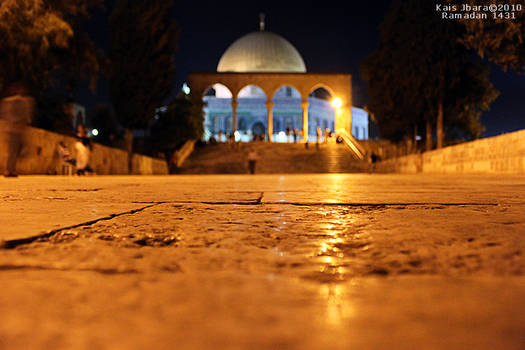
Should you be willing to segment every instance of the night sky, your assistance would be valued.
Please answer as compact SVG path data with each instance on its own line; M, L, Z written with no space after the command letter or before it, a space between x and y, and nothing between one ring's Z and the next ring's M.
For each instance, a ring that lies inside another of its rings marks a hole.
M216 1L211 3L199 1L177 1L174 15L179 29L179 47L176 56L176 66L177 72L176 87L178 91L190 71L215 71L220 58L229 45L242 36L252 31L258 30L260 12L266 13L266 30L274 32L282 36L292 43L303 57L308 72L340 72L353 74L353 104L360 107L367 103L366 88L359 75L359 63L376 48L379 37L378 26L390 7L391 0L330 2L324 1L293 3L289 1L239 2ZM525 116L523 112L525 84L525 76L519 76L511 72L504 72L496 66L491 65L491 80L501 94L493 104L491 110L483 114L482 121L487 129L485 136L492 136L525 128ZM103 48L108 48L108 28L104 14L100 13L94 17L89 29L97 44ZM106 82L101 80L95 97L85 92L79 96L79 100L89 108L95 104L109 102ZM108 5L109 12L112 5Z

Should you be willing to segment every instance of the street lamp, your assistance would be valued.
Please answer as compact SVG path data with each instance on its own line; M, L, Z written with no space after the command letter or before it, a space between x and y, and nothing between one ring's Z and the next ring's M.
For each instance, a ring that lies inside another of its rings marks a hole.
M182 90L185 95L189 95L190 91L191 91L190 88L186 82L184 82L183 85Z
M337 97L336 97L332 100L332 104L336 109L341 108L343 104L341 99Z

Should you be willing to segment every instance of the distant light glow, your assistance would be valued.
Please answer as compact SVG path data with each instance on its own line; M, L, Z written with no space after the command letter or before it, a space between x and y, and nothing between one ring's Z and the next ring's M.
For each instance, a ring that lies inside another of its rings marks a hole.
M276 134L274 134L274 141L277 142L286 142L288 141L286 133L283 131L281 131Z
M189 95L190 91L191 91L189 86L188 86L186 82L184 82L182 88L183 93L187 95Z
M341 99L337 97L332 100L332 105L336 108L341 108L343 104Z
M240 133L237 129L234 133L234 136L235 142L239 142L241 137Z
M93 136L98 136L99 132L98 129L92 129L92 130L91 132Z

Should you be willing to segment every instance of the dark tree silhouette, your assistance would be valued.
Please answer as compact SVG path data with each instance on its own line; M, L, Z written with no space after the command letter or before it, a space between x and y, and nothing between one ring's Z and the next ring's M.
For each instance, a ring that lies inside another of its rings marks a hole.
M0 87L20 80L27 86L37 91L41 91L50 86L61 84L71 90L78 85L81 80L90 79L95 83L99 68L100 56L89 37L80 30L80 26L89 16L89 9L100 4L101 0L62 0L48 1L26 0L2 0L0 4L0 68Z
M118 122L112 109L109 105L97 105L91 113L90 124L91 122L91 127L98 130L98 135L94 138L96 141L106 145L115 147L119 145L121 135L120 135Z
M488 69L472 56L458 40L463 35L463 26L453 21L442 21L433 4L414 0L396 1L380 27L380 43L376 51L366 58L361 67L362 77L367 81L370 97L368 108L374 115L377 120L381 135L386 138L397 141L407 137L425 125L426 132L426 148L430 150L432 142L432 124L436 123L437 145L441 147L444 136L443 130L456 131L470 138L478 137L483 129L479 121L482 110L486 110L498 94L488 79Z
M525 15L523 15L525 6L521 0L510 0L503 2L495 2L501 4L509 5L509 11L502 11L500 16L497 12L495 17L491 14L485 19L467 19L460 21L465 27L466 31L461 41L468 47L476 51L481 57L497 64L505 70L510 69L520 74L525 74ZM494 5L495 1L482 0L470 1L450 1L458 6L465 2L471 5ZM506 13L515 18L506 18Z
M119 122L127 129L142 128L147 128L154 115L155 108L159 107L172 92L175 75L174 55L176 48L177 35L174 20L172 19L173 1L169 0L116 0L114 10L110 17L110 58L111 62L110 89L111 99Z
M203 131L204 114L203 110L204 104L202 97L193 95L185 95L181 94L173 100L167 107L166 111L157 113L157 119L151 129L151 135L155 142L156 150L165 153L171 153L187 141L199 139L202 137Z

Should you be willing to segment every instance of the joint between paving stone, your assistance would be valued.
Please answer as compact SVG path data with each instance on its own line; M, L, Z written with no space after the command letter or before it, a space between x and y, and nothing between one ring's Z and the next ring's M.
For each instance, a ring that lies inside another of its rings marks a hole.
M19 246L23 245L30 244L39 239L44 239L49 238L63 231L81 227L88 226L92 225L101 221L107 221L125 215L131 215L136 213L141 212L149 208L166 203L164 202L157 202L140 208L134 209L119 213L110 214L106 216L77 224L65 227L60 228L41 234L19 239L9 240L0 241L0 249L13 249Z

